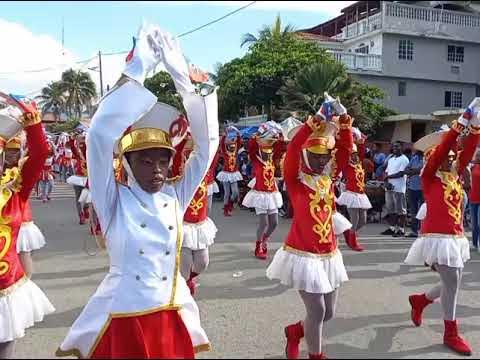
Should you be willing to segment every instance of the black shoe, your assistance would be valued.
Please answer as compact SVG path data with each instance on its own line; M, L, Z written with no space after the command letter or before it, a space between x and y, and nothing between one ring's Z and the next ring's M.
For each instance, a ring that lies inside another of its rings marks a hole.
M419 235L411 232L405 237L410 238L417 238L418 236Z
M393 235L396 233L389 228L388 229L382 232L381 235Z
M405 237L405 233L402 231L398 231L394 233L393 236L394 237Z

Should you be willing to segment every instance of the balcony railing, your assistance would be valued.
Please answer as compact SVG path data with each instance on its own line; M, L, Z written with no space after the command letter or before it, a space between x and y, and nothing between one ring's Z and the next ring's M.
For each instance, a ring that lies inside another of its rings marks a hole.
M445 24L455 25L463 27L476 27L480 28L480 16L472 14L463 13L455 11L445 10L404 4L385 2L384 7L385 15L391 17L403 18L413 20Z
M346 52L334 51L328 51L334 58L336 60L344 64L348 69L353 70L381 71L382 71L382 59L381 55L371 54L363 54Z
M451 33L467 40L479 41L480 37L480 15L467 13L458 11L445 10L428 7L389 2L384 1L381 6L381 12L369 17L348 25L342 28L342 32L332 38L339 40L347 40L380 29L392 30L396 32L401 31L418 31L422 32L429 29L436 29L438 25L443 28L445 33Z

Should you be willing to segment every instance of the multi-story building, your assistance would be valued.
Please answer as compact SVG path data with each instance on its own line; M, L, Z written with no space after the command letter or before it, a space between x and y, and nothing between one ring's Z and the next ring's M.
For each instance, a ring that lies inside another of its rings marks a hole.
M359 1L342 10L340 16L312 28L298 31L300 36L313 40L326 49L339 61L345 64L349 72L360 81L377 86L385 92L384 104L399 114L386 119L382 134L385 140L401 140L409 142L414 141L446 121L457 116L473 97L480 96L480 3L473 1Z

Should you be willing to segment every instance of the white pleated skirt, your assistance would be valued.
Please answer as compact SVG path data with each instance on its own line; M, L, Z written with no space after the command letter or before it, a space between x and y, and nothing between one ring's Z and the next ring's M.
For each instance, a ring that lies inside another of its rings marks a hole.
M184 236L182 246L188 248L192 250L198 250L205 249L211 246L214 242L215 237L218 230L216 226L213 221L209 218L201 223L195 224L184 222L183 229Z
M368 209L373 208L366 194L357 193L349 191L344 191L336 201L338 205L345 206L348 208L355 209Z
M45 246L45 238L41 231L35 223L33 221L22 223L19 232L17 240L17 253L24 252L29 252L40 249Z
M344 282L348 281L348 276L343 261L342 253L337 249L331 254L325 255L321 255L305 252L295 250L284 245L276 253L266 272L267 277L272 280L280 280L282 284L290 287L310 293L327 294L337 289Z
M223 171L219 172L216 178L218 181L223 182L227 182L232 183L240 181L244 180L243 179L243 177L239 171L233 172L228 172Z
M245 196L243 200L242 205L249 208L254 208L263 210L268 211L275 210L283 206L283 200L281 195L278 191L272 192L265 192L254 190L250 190Z
M459 236L444 234L425 234L418 237L411 246L405 261L406 264L416 266L423 266L425 263L429 265L437 264L455 268L463 268L465 263L470 259L470 249L468 239L464 236Z
M43 321L44 316L56 311L53 306L39 287L29 279L23 278L10 288L8 294L0 295L0 343L12 341L21 338L25 336L25 330L33 326L35 322L39 322Z

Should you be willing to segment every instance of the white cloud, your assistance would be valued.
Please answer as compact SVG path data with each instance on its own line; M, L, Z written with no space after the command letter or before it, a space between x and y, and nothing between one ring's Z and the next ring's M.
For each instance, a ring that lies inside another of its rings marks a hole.
M332 16L336 16L339 15L342 9L356 2L357 1L258 1L248 9L266 10L271 11L279 11L283 10L294 11L314 12ZM235 8L239 8L250 3L252 1L137 1L138 4L151 5L174 5L183 6L200 5L221 6Z

